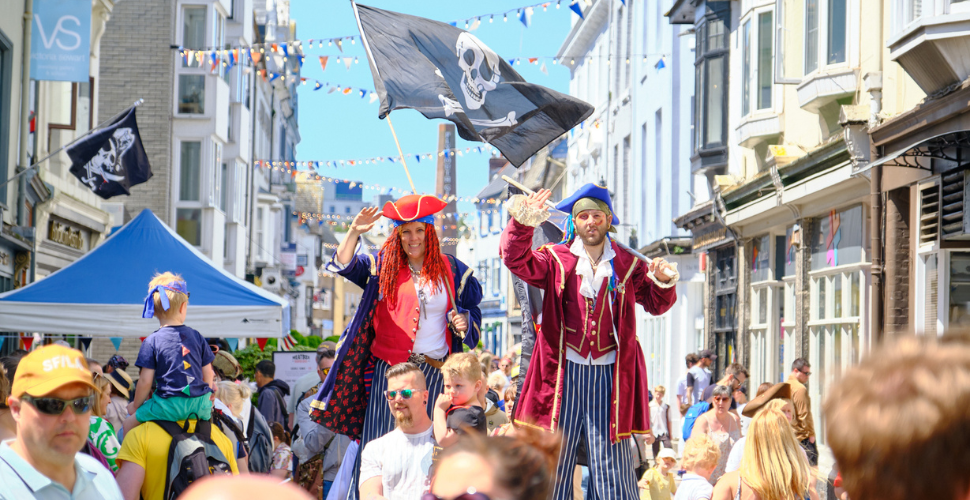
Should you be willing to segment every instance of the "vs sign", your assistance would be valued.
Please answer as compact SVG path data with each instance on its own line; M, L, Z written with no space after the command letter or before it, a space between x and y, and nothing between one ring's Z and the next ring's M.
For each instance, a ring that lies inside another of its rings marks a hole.
M31 78L37 80L89 82L91 16L91 3L86 0L35 0L31 43Z

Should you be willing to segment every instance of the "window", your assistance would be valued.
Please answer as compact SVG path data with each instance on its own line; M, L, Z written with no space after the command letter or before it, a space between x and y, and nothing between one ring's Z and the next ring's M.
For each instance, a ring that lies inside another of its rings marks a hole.
M195 246L201 246L202 222L202 210L197 208L178 208L176 211L177 216L176 227L176 232L189 243Z
M804 70L806 74L818 70L821 64L831 65L845 63L847 51L847 0L805 0L805 54ZM825 23L823 33L821 24L823 19Z
M207 204L210 206L215 206L220 202L223 183L221 178L222 176L222 143L214 142L212 150L213 155L211 164L211 172L207 167L205 174L214 181L210 185L206 187L207 193Z
M219 203L219 208L225 213L227 212L229 195L229 187L230 175L227 163L221 163L221 181Z
M497 296L501 293L501 265L501 259L492 259L491 281L490 279L492 295Z
M178 112L185 114L204 114L205 80L205 75L179 75L179 91Z
M730 6L728 1L711 1L707 3L709 10L701 24L696 28L695 61L695 94L696 104L694 110L695 139L694 151L723 147L727 142L727 115L724 111L727 97L727 64Z
M213 16L212 39L211 48L222 49L226 48L225 39L225 28L226 22L224 17L215 11ZM218 74L226 81L227 85L229 81L229 77L224 60L225 56L223 54L222 61L217 61Z
M180 181L179 201L201 201L201 142L195 141L182 141L181 146L179 183Z
M183 7L183 18L182 45L185 49L202 50L206 49L205 36L205 30L206 6ZM189 66L187 61L183 59L183 67Z
M9 131L11 111L11 101L12 69L13 57L11 52L12 44L0 30L0 158L8 158L10 135ZM8 161L0 161L0 179L6 180L8 176ZM0 186L0 205L5 205L7 201L7 184ZM0 290L8 290L6 281L0 279ZM14 344L12 341L7 344Z
M350 214L351 212L351 208L350 206L346 206L345 209L345 214Z
M772 95L772 83L773 79L772 72L772 44L773 40L772 33L772 24L773 12L765 12L758 15L758 43L757 48L758 74L757 81L758 109L765 109L771 107Z
M742 32L742 116L748 115L750 111L750 83L752 78L751 55L752 48L751 43L751 27L752 21L749 19L743 23Z
M623 45L624 27L625 24L624 19L625 10L622 6L618 8L618 13L616 53L618 57L614 60L610 61L614 68L615 74L614 93L614 97L618 96L620 89L621 67L625 65L622 50Z
M767 109L772 106L772 86L773 80L772 23L773 13L769 11L755 14L745 21L742 30L742 116L746 116L753 111Z
M948 324L950 328L961 328L970 325L970 252L951 252L949 258L949 279Z

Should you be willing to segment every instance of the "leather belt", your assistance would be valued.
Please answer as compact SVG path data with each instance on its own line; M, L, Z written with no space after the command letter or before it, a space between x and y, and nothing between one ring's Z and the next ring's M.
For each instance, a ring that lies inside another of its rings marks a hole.
M407 361L417 364L425 363L436 369L440 370L445 362L439 361L433 358L427 356L423 354L411 353L410 354Z

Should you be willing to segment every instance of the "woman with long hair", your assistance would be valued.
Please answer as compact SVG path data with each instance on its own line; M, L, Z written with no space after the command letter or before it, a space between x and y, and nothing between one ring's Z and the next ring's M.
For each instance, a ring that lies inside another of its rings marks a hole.
M819 500L815 487L815 479L807 458L793 432L788 419L780 409L764 408L753 418L750 426L740 470L725 474L715 487L712 500Z
M394 429L395 422L384 395L387 383L385 374L391 366L404 362L416 363L425 375L429 392L429 401L435 401L442 390L443 382L440 367L450 353L476 348L480 334L482 289L469 267L457 259L442 252L435 225L435 214L448 203L429 195L409 195L384 205L383 209L365 208L357 215L326 269L340 275L364 289L354 319L341 336L334 364L311 406L311 417L318 423L338 434L360 440L360 448ZM382 216L390 220L392 230L376 256L356 251L361 236L371 230ZM356 499L358 494L355 480L351 497ZM360 453L354 471L359 472ZM429 417L434 405L428 405Z
M89 434L88 438L90 442L104 457L113 472L117 473L119 467L116 463L116 459L120 450L121 445L113 425L105 418L111 398L111 383L103 376L95 374L94 383L97 388L94 394L94 403L91 407Z
M711 410L698 417L692 430L692 437L701 434L706 434L717 444L720 450L720 458L718 464L709 480L712 485L716 484L717 480L724 474L729 454L733 446L741 437L740 425L736 417L728 411L732 401L731 390L728 386L718 385L713 391L713 401Z

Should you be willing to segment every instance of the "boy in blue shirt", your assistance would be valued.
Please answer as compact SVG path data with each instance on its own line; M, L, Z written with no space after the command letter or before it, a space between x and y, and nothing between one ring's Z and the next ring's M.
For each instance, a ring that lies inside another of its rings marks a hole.
M211 419L214 372L211 363L215 357L206 341L198 331L184 325L189 297L186 282L178 275L167 272L155 276L150 283L142 318L157 318L161 327L145 339L141 346L135 365L141 368L133 402L127 407L130 415L125 424L126 432L143 422L160 420L177 422L191 417L206 420ZM153 381L157 382L157 388L149 400Z

